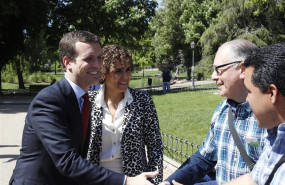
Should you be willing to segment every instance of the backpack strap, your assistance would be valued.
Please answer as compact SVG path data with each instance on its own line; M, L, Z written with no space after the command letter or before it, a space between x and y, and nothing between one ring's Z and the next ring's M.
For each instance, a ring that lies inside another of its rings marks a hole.
M275 173L280 166L285 162L285 153L281 158L276 164L274 168L268 178L265 184L265 185L269 185L271 182L273 178Z
M240 153L250 170L251 172L253 168L255 164L255 163L247 154L247 153L244 148L242 144L239 136L235 128L234 129L233 120L233 116L231 107L229 107L228 112L228 122L229 128L235 143L236 144L238 149Z

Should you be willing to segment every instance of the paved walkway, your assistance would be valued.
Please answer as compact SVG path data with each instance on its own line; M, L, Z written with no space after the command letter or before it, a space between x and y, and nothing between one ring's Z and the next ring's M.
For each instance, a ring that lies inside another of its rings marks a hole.
M21 145L22 134L24 125L24 120L30 103L34 97L32 96L0 96L0 166L0 185L7 185L11 176L13 169L14 169ZM187 83L190 87L193 82L185 81L181 81L174 84L173 86L187 86ZM169 175L171 168L165 169L164 177L167 177ZM195 84L204 83L202 84L208 83L212 83L208 81L199 81Z
M7 185L11 176L13 170L18 156L21 144L22 135L24 124L24 120L27 112L28 106L30 102L33 97L8 97L8 96L4 98L0 96L0 166L0 185Z

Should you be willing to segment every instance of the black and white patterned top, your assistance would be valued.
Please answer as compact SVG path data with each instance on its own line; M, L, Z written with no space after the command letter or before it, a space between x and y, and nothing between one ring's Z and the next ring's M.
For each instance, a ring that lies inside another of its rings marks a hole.
M129 88L129 90L133 98L132 104L127 104L125 108L124 118L122 127L123 133L121 137L121 143L122 165L124 174L131 177L141 174L143 172L159 171L159 175L149 181L155 184L159 184L163 178L163 148L157 114L152 98L147 93ZM100 156L102 149L102 107L99 107L94 103L99 91L90 91L89 94L91 105L91 129L90 142L88 150L87 159L98 165L100 161Z

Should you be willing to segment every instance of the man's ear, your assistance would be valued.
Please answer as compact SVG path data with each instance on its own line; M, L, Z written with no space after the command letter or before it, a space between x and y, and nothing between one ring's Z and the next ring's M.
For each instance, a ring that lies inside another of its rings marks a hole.
M278 94L279 92L277 87L273 84L272 84L268 87L267 91L270 96L270 101L271 99L272 104L275 104L277 101Z
M67 70L70 65L71 61L66 55L63 59L63 65L64 65Z
M245 74L244 76L245 70L246 68L244 66L244 62L240 63L239 67L240 69L241 74L240 72L240 78L243 79L244 79Z

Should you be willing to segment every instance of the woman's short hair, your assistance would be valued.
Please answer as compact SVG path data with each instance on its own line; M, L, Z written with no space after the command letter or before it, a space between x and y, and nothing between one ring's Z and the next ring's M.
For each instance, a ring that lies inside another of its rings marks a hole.
M104 83L106 74L109 73L112 66L115 66L115 62L120 62L122 66L125 66L127 61L131 63L130 64L133 72L134 68L132 60L132 56L131 54L125 47L117 45L108 45L103 48L102 56L103 64L103 66L101 72L100 82L101 84Z

